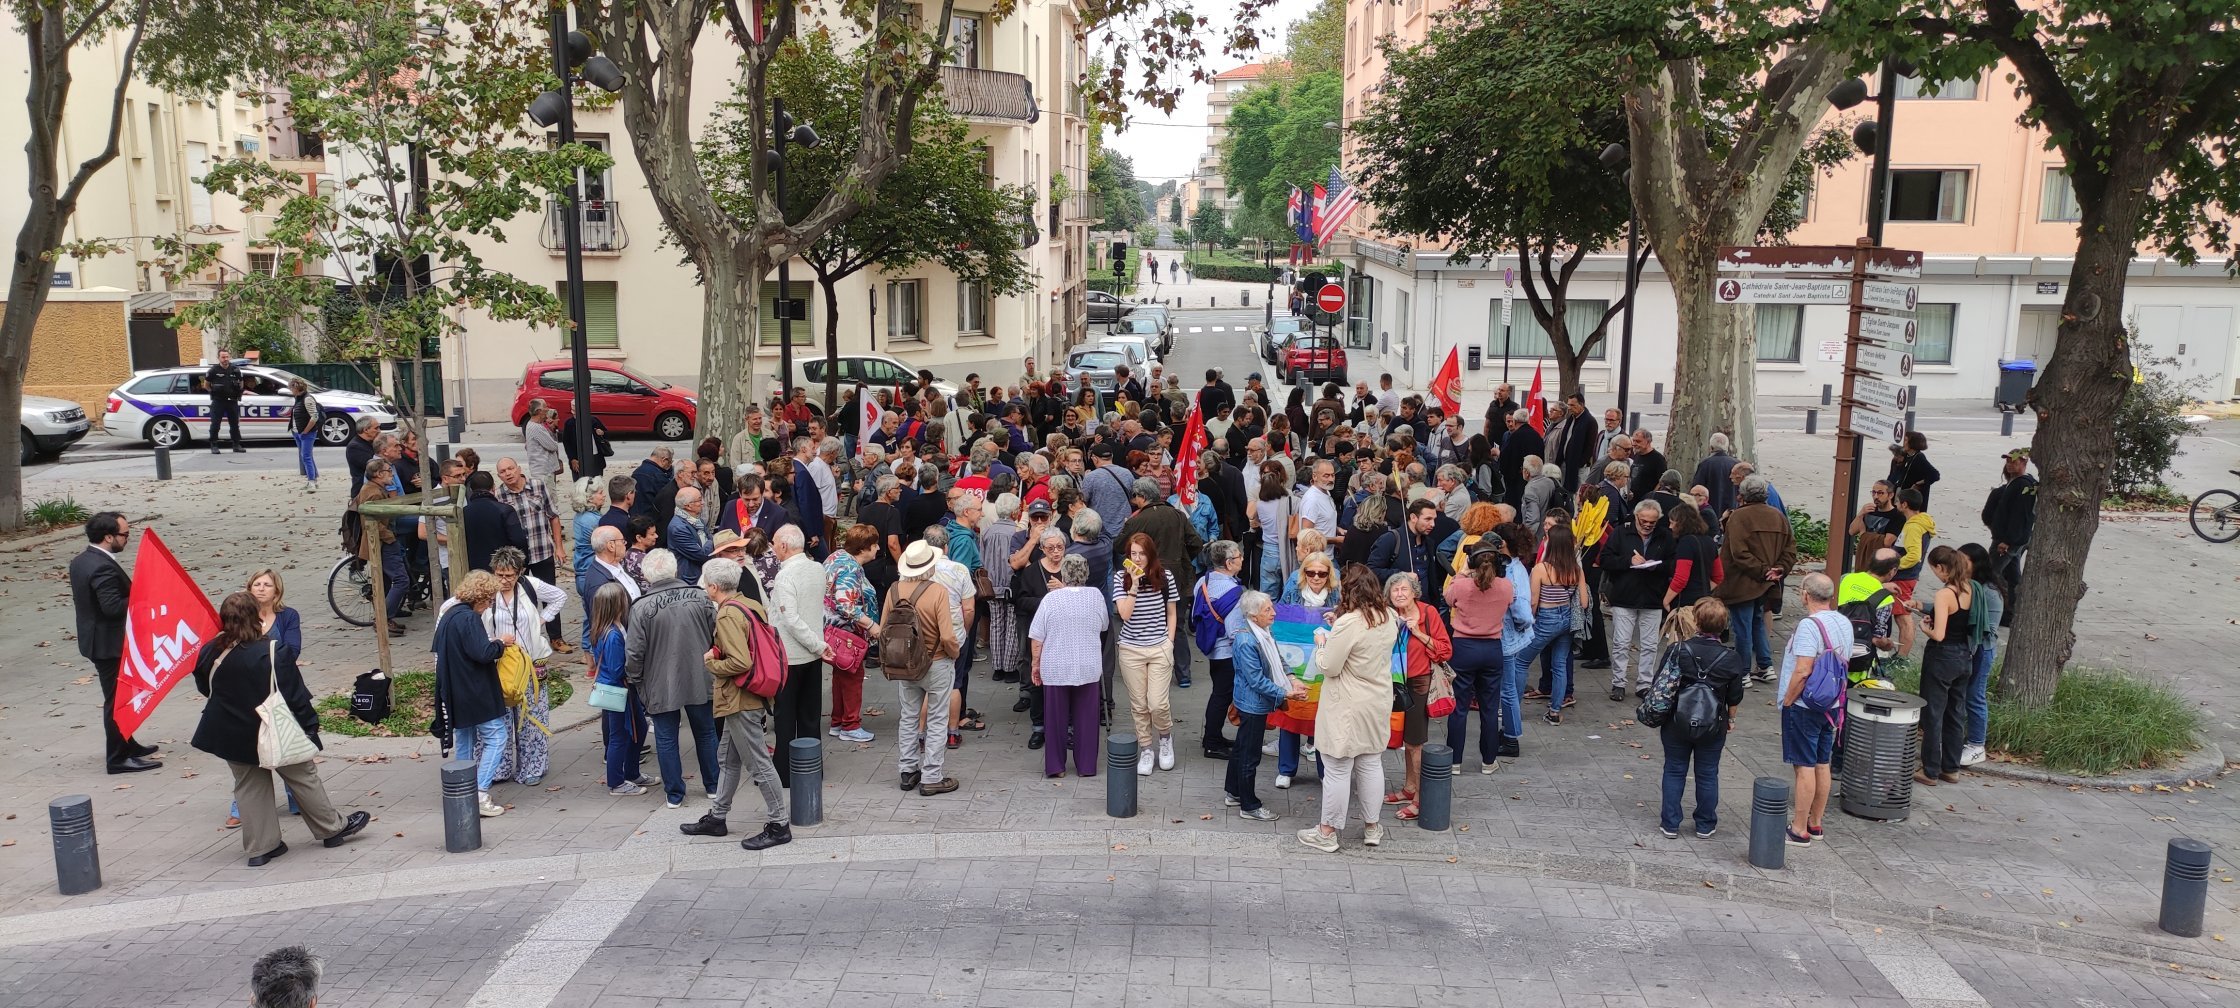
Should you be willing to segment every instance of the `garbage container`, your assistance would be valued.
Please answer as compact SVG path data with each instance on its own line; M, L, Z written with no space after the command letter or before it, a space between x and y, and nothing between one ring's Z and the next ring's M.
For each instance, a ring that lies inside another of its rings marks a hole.
M1891 690L1858 687L1849 691L1841 741L1840 810L1853 816L1879 821L1903 821L1908 817L1919 754L1918 727L1926 702L1920 697Z
M2031 360L2001 361L1999 379L1995 396L1995 408L2007 412L2020 412L2035 381L2036 364Z

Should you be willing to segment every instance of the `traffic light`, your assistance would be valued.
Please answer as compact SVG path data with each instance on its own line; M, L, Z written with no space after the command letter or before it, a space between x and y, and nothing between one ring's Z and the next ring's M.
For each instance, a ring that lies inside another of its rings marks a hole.
M1114 275L1116 279L1125 279L1127 267L1127 260L1123 257L1114 259L1112 265Z
M1116 260L1124 260L1127 256L1129 248L1127 242L1114 242L1111 246L1111 255Z

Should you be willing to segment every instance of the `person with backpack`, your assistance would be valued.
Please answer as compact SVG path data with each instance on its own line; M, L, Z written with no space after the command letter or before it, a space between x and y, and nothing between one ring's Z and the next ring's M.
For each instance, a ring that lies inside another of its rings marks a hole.
M1234 689L1233 636L1244 627L1239 604L1246 588L1239 578L1245 557L1238 545L1222 539L1206 547L1210 571L1196 582L1192 592L1190 623L1198 649L1209 658L1209 674L1217 687L1205 710L1202 753L1206 758L1228 760L1232 744L1221 730ZM1278 788L1288 788L1288 777L1279 766Z
M702 659L711 682L713 714L721 732L719 781L710 810L695 822L678 826L683 835L726 837L727 815L743 777L751 777L764 800L766 825L761 832L740 841L745 850L761 850L791 842L789 813L769 747L769 696L755 693L756 685L774 694L773 685L784 682L782 648L759 605L739 594L744 569L735 559L716 558L704 564L700 587L715 608L713 644ZM760 685L754 681L759 672L765 679Z
M1967 691L1973 672L1975 652L1982 633L1979 617L1989 613L1972 579L1973 567L1967 556L1951 546L1939 546L1931 551L1927 562L1940 581L1925 628L1928 641L1923 650L1920 691L1925 703L1921 724L1921 767L1913 779L1919 784L1958 783L1957 771L1966 739Z
M954 686L960 631L949 588L934 576L940 552L923 538L907 548L898 567L900 578L883 604L878 643L882 673L899 688L899 721L897 732L899 788L929 796L953 792L960 786L956 778L944 775L943 765L948 741L949 695Z
M1667 839L1679 838L1682 800L1691 766L1696 780L1695 837L1710 840L1718 827L1719 765L1732 723L1733 710L1745 697L1745 668L1735 653L1721 642L1730 618L1724 603L1706 597L1672 614L1666 637L1670 641L1637 719L1658 729L1665 755L1660 812L1660 830Z
M1800 594L1805 611L1784 652L1778 675L1783 761L1794 769L1793 816L1785 840L1792 846L1807 846L1824 836L1824 815L1829 794L1835 727L1841 713L1843 686L1852 646L1850 621L1834 611L1835 583L1823 573L1813 572L1801 579Z
M713 637L713 610L703 591L676 578L677 558L665 548L648 551L641 565L649 585L633 605L626 634L625 677L652 721L656 754L668 809L680 808L686 796L684 768L679 750L682 726L690 723L703 792L713 799L719 775L718 750L709 679L703 663Z

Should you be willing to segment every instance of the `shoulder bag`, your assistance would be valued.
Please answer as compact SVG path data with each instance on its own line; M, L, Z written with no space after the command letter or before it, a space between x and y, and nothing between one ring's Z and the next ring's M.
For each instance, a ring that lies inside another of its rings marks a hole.
M257 739L258 765L266 769L276 769L308 762L317 754L318 748L310 739L277 686L276 650L277 642L268 640L268 696L256 708L259 724ZM219 660L221 666L230 649Z

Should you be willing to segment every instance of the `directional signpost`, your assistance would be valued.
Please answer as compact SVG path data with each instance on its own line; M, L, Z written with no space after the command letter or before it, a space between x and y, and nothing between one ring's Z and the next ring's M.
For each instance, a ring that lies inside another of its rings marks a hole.
M1914 363L1912 355L1903 349L1861 342L1855 349L1857 366L1865 373L1873 375L1887 382L1896 383L1910 382L1913 375Z
M1918 285L1867 281L1863 286L1860 297L1860 304L1865 307L1881 309L1887 311L1911 313L1916 310L1918 302Z
M1850 423L1857 434L1895 444L1903 442L1906 430L1902 415L1894 416L1863 405L1856 405L1850 410L1851 418Z
M1917 322L1909 315L1894 315L1870 313L1858 314L1858 336L1871 340L1884 346L1904 348L1914 346L1917 336Z
M1748 303L1813 304L1841 305L1850 303L1850 285L1847 281L1830 279L1745 279L1723 278L1716 283L1715 294L1718 301L1725 304Z
M1907 387L1861 375L1854 378L1852 395L1859 407L1872 407L1901 417L1910 404L1907 399Z

